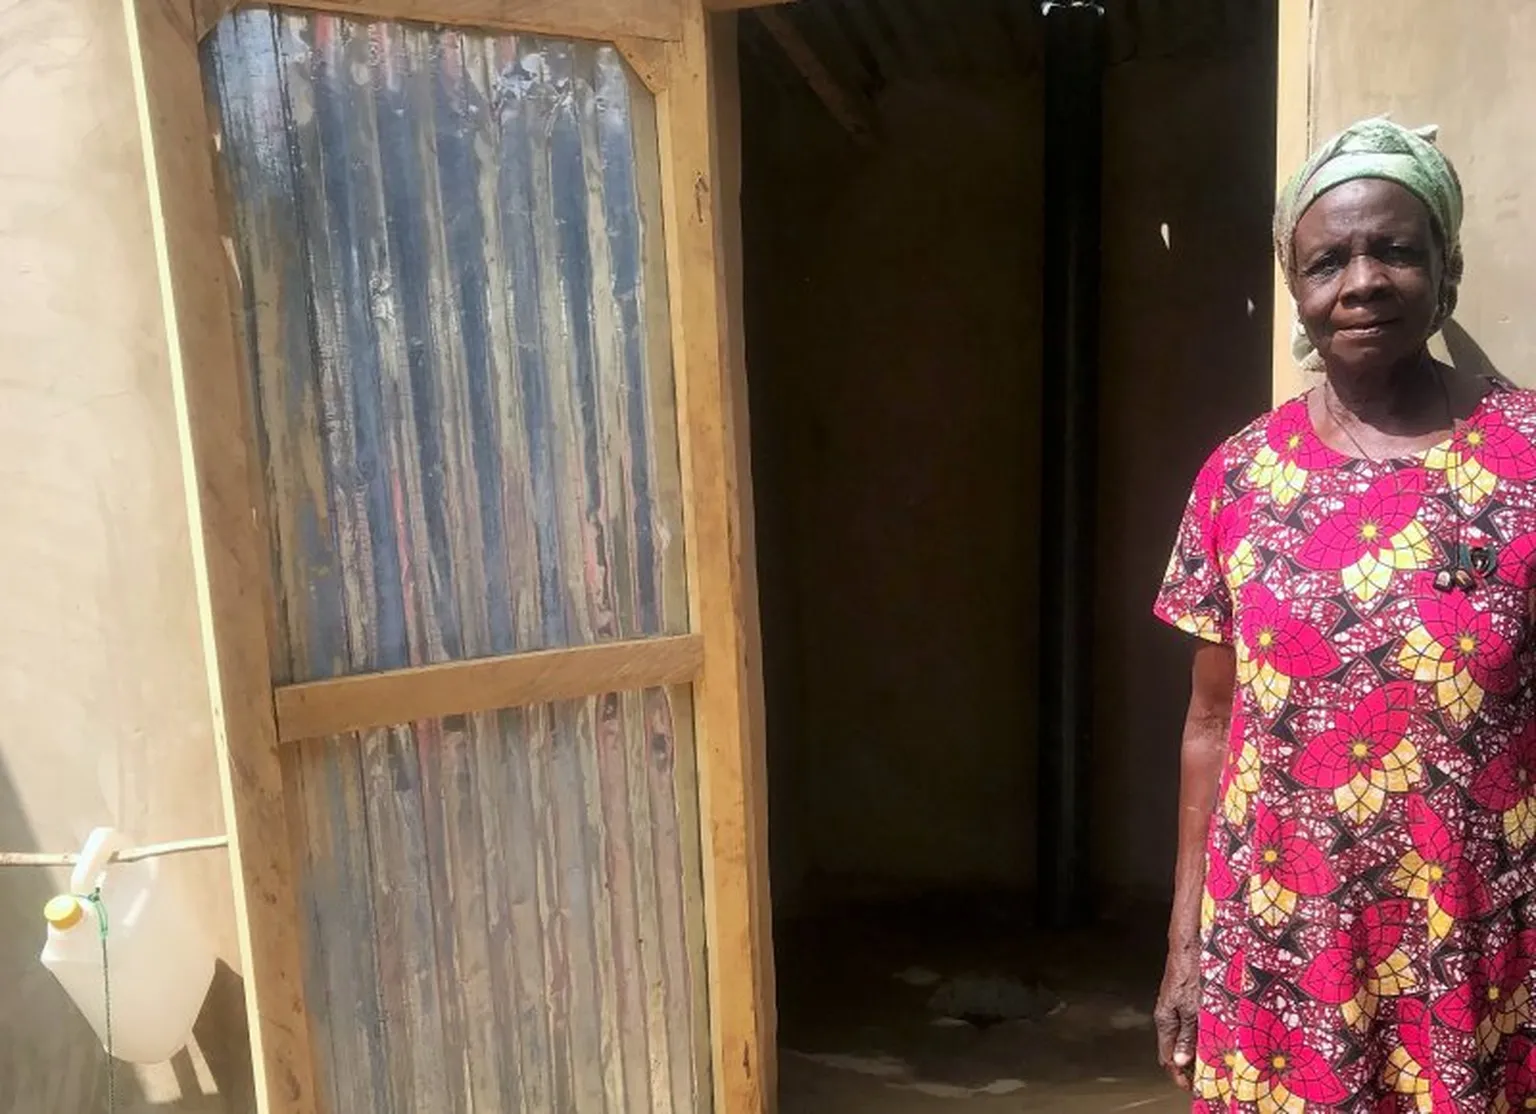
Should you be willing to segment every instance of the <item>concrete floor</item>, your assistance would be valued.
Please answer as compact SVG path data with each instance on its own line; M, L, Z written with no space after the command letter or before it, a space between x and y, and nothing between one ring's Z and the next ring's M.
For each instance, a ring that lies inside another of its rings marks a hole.
M1161 968L1162 915L1154 910L1086 933L1058 937L1029 929L1021 912L1004 901L932 901L897 907L868 907L778 927L775 944L779 977L780 1103L781 1114L993 1114L1048 1111L1054 1114L1187 1114L1190 1100L1172 1088L1157 1068L1149 1013ZM992 991L965 1020L934 1006L935 994L950 995L958 978L964 994Z

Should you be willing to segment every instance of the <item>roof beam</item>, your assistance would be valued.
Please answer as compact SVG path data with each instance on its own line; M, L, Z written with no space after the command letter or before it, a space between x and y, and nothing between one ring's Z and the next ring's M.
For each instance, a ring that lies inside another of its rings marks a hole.
M839 125L860 143L871 143L875 130L875 113L873 107L862 93L845 86L816 53L792 22L781 12L772 8L762 8L754 12L755 17L783 51L791 65L797 70Z

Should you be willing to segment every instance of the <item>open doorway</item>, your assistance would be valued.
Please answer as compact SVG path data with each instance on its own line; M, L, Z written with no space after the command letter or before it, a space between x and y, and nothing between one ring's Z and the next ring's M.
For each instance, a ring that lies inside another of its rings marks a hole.
M928 1109L962 1101L1009 1110L1182 1110L1155 1073L1148 1016L1159 973L1174 841L1178 738L1187 690L1188 647L1148 617L1191 477L1218 439L1264 409L1269 397L1276 2L1198 0L1107 4L1103 106L1097 641L1090 806L1096 928L1064 938L1037 930L1035 673L1051 639L1037 624L1039 527L1042 302L1042 14L1033 0L804 0L743 15L739 27L742 115L744 304L768 723L769 815L784 1110Z

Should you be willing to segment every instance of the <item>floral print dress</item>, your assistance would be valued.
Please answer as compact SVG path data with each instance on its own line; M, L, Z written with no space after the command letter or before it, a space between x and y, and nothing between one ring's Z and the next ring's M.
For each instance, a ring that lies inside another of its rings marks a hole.
M1529 685L1536 660L1528 635L1536 576L1536 394L1496 388L1447 441L1415 457L1378 463L1340 455L1316 436L1303 398L1282 406L1227 442L1200 471L1155 612L1183 631L1236 648L1237 684L1228 755L1209 837L1202 914L1202 1003L1194 1079L1196 1112L1491 1114L1536 1109L1536 716ZM1437 591L1435 577L1459 551L1482 550L1486 570L1472 590Z

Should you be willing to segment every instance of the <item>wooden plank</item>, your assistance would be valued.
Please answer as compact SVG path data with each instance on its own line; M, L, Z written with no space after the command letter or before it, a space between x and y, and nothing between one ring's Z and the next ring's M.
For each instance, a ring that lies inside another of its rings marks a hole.
M211 156L211 130L204 108L202 80L190 7L167 0L124 0L176 412L194 554L194 567L228 834L258 1111L306 1114L316 1109L309 1025L300 979L303 964L271 685L265 582L269 574L266 544L259 531L248 458L248 401L235 343Z
M709 1109L709 1019L702 971L705 953L700 856L672 853L672 843L698 847L700 822L690 722L677 726L671 718L648 714L655 702L666 704L669 690L653 689L626 700L626 758L640 944L636 978L643 992L647 1114L682 1114ZM678 415L668 299L648 296L636 330L644 337L639 358L650 371L643 377L643 390L627 392L632 405L642 405L650 416L651 435L640 465L659 481L651 496L659 507L682 507L684 497L679 462ZM670 634L689 629L687 579L682 546L669 546L652 562L640 563L641 595L653 602L647 619ZM660 160L636 159L634 189L641 212L665 214ZM632 116L637 150L660 151L656 98L634 98ZM643 290L660 292L668 289L667 256L659 237L640 258ZM683 832L682 838L669 841L668 832ZM691 704L682 715L691 722Z
M679 405L692 628L704 638L703 672L696 693L696 722L713 1078L716 1114L758 1114L768 1109L773 1034L772 987L765 982L761 957L770 944L761 919L768 902L767 851L761 839L764 786L757 776L762 740L753 733L751 689L757 684L758 649L746 628L748 569L744 566L735 401L723 372L720 274L717 268L715 162L707 34L702 6L693 5L685 12L684 39L673 48L668 86L659 101L668 262L672 296L674 360Z
M711 13L736 11L773 6L796 2L796 0L705 0L704 8Z
M1310 153L1312 139L1311 108L1313 0L1296 0L1278 5L1276 96L1276 193ZM1291 334L1295 308L1285 277L1275 264L1272 377L1274 403L1279 404L1301 392L1305 380L1291 353Z
M875 111L862 94L845 86L829 68L784 14L775 10L763 9L754 15L784 52L791 64L800 74L840 126L861 143L871 141L875 128Z
M572 699L602 693L686 683L700 674L704 659L703 639L694 634L459 661L282 686L275 689L279 741L287 743L465 713L482 712Z
M655 40L623 37L615 40L614 45L648 90L653 94L658 93L664 88L667 62L665 45Z
M625 37L675 41L681 33L681 0L515 0L303 0L292 7L362 17L551 35L610 41ZM248 0L193 0L198 38L207 35L227 12Z
M752 845L768 856L768 816L765 799L768 784L766 707L762 673L755 498L752 475L745 330L743 248L740 200L743 186L741 102L738 39L739 17L721 14L709 22L715 174L717 184L716 247L721 307L719 318L724 380L733 423L741 570L740 620L746 656L745 685L749 730L745 775L754 826ZM766 1034L761 1071L768 1110L777 1110L776 1005L772 991L776 984L772 940L772 914L765 884L754 909L758 987L765 988L760 1023Z

